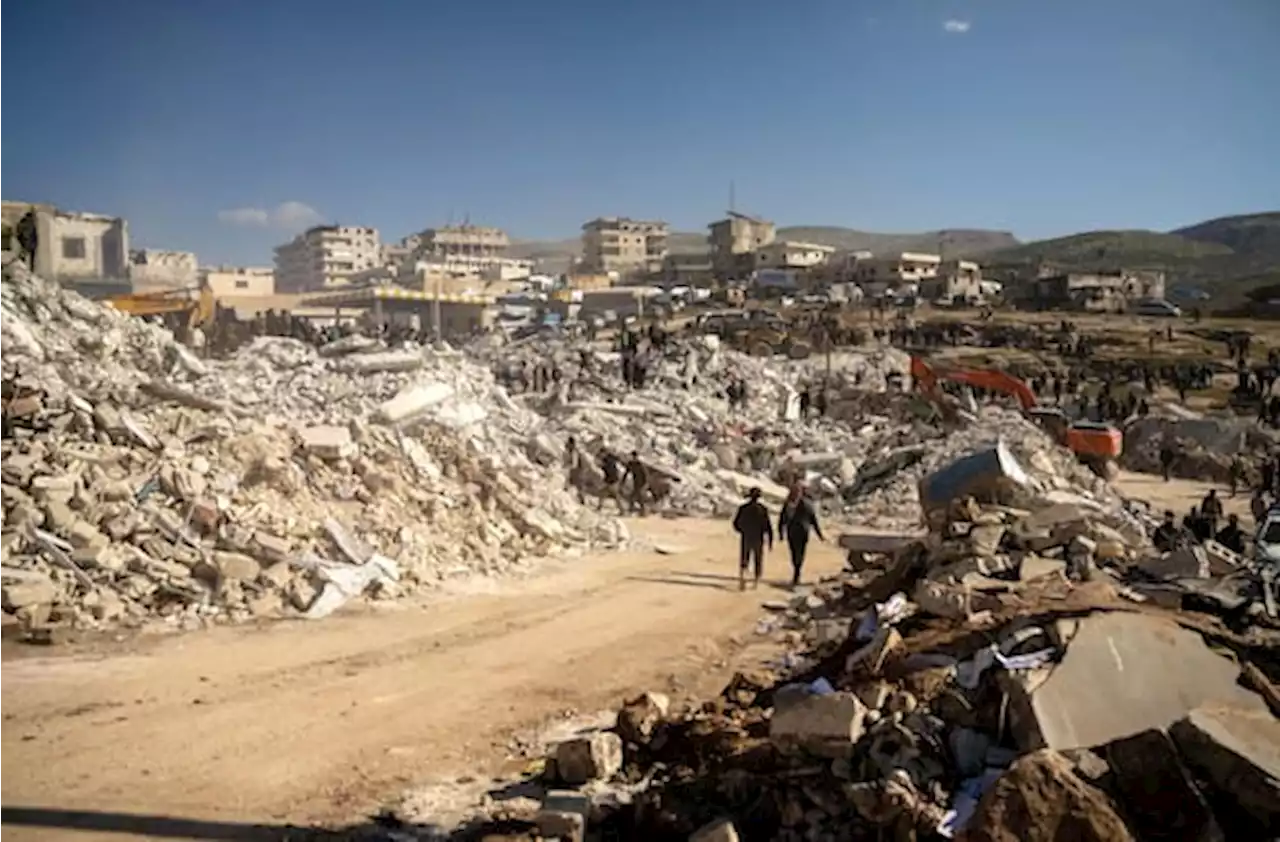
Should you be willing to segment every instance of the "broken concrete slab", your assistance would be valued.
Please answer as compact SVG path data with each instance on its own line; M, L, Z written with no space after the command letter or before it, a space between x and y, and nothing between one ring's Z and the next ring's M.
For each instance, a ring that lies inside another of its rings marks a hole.
M452 386L439 382L428 382L407 387L394 397L381 405L376 414L377 419L385 423L394 425L407 422L421 416L435 406L442 403L452 397L455 391Z
M1112 774L1109 780L1116 791L1126 818L1140 839L1156 841L1209 840L1223 838L1213 814L1188 774L1171 739L1163 730L1152 729L1115 741L1100 749Z
M924 532L881 532L860 530L855 532L844 532L837 541L838 546L843 550L873 554L890 554L895 553L925 538L928 534Z
M1210 575L1210 566L1207 553L1202 547L1183 547L1158 557L1146 559L1137 565L1138 569L1147 575L1158 580L1197 579L1207 579Z
M1043 682L1033 688L1018 679L1006 681L1015 736L1024 749L1045 747L1059 750L1096 747L1152 728L1166 728L1201 704L1214 701L1236 704L1255 710L1265 708L1260 697L1238 685L1239 669L1234 662L1210 649L1200 635L1162 618L1123 612L1098 612L1083 618L1062 659Z
M1198 706L1170 728L1170 734L1186 762L1224 796L1237 804L1265 828L1273 831L1280 826L1280 721L1267 710L1251 706L1223 705Z

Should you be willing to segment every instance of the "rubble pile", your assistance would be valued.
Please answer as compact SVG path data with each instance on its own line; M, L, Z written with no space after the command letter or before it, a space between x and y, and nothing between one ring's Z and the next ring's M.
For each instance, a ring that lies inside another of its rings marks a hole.
M506 839L546 838L582 839L582 828L598 825L604 838L659 840L853 840L866 839L1061 840L1270 839L1280 817L1280 630L1272 593L1256 591L1238 604L1205 602L1195 581L1150 572L1157 558L1139 518L1122 508L1029 488L1007 447L978 449L922 480L919 493L930 529L914 533L856 532L841 537L850 555L847 573L796 594L772 624L806 644L782 671L736 676L717 699L680 712L650 693L623 704L611 734L582 737L550 752L545 778L555 789L533 813L497 815ZM1214 549L1211 579L1267 579L1241 559ZM1157 597L1166 588L1179 588L1181 601ZM469 838L485 838L491 824L474 829Z
M1018 411L991 405L961 416L959 425L938 425L934 408L923 398L903 392L899 384L909 365L909 357L892 349L834 354L832 360L808 359L780 365L772 360L721 348L715 337L698 336L674 345L653 360L646 389L626 390L618 373L620 357L560 339L525 340L499 358L486 344L476 352L512 378L512 371L542 364L556 368L561 386L550 394L517 395L517 399L540 407L548 421L537 440L548 461L571 436L593 454L605 446L621 456L635 450L671 485L666 508L686 514L725 516L733 511L748 487L761 487L765 501L781 502L793 480L803 479L828 514L883 528L902 528L921 521L917 485L922 477L976 447L1002 441L1027 465L1040 489L1082 489L1120 505L1108 488ZM826 411L802 416L798 394L825 382ZM750 398L738 406L730 402L726 387L735 382L747 383Z
M1257 476L1250 476L1251 464L1267 459L1278 443L1276 436L1261 425L1232 416L1201 416L1179 407L1161 407L1172 414L1136 419L1125 427L1125 449L1121 463L1130 470L1156 474L1161 474L1160 451L1168 445L1176 454L1171 469L1171 474L1183 478L1224 483L1229 483L1233 458L1240 458L1246 469L1245 481L1256 482Z
M503 571L524 559L580 548L618 546L629 539L621 522L582 506L554 472L528 458L528 440L542 422L539 415L507 398L486 370L455 354L410 347L391 351L357 335L316 350L290 339L260 338L226 363L198 359L161 328L103 307L30 274L20 262L7 266L3 285L4 385L3 489L4 611L31 628L178 627L295 613L318 618L362 592L384 597L455 576Z

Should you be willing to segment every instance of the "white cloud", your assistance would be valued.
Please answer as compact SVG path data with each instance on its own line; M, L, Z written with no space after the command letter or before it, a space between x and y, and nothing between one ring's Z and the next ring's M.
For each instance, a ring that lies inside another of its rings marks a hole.
M966 20L950 19L943 22L943 28L947 33L962 34L967 33L971 27L971 22Z
M322 216L317 210L306 204L298 201L286 201L278 206L271 214L272 221L277 227L288 228L302 228L317 224L324 220Z
M236 209L219 211L217 215L220 222L231 225L250 227L266 227L269 223L269 213L263 209L255 208L238 208Z
M323 222L323 216L316 210L303 202L291 200L284 202L272 209L248 207L219 211L217 216L220 221L226 224L244 227L299 229Z

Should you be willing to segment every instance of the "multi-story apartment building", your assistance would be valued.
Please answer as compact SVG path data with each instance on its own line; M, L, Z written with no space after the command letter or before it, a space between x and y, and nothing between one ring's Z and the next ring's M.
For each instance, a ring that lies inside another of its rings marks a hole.
M296 237L290 242L275 249L275 285L277 293L305 292L348 285L352 275L382 265L382 252L378 231L368 227L323 225L311 228Z
M425 230L406 239L415 245L419 259L442 258L503 258L510 243L508 235L500 228L464 224Z
M626 273L634 271L654 272L659 271L668 252L668 226L666 222L633 220L625 217L601 217L583 224L582 232L583 261L581 269L585 272L613 272Z
M942 261L941 255L920 253L903 252L898 254L858 261L856 269L857 282L867 294L874 297L907 287L918 287L920 283L937 279Z
M719 280L742 279L755 268L757 250L773 243L776 237L776 225L770 221L730 211L726 218L710 224L708 239L713 271Z

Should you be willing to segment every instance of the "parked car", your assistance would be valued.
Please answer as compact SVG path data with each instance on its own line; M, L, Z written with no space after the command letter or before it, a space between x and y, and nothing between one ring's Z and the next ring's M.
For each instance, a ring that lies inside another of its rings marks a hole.
M1151 299L1136 303L1129 311L1135 315L1149 317L1177 318L1182 316L1182 309L1167 300L1159 299Z
M1273 506L1258 525L1254 540L1255 548L1254 557L1257 561L1280 567L1280 507Z

